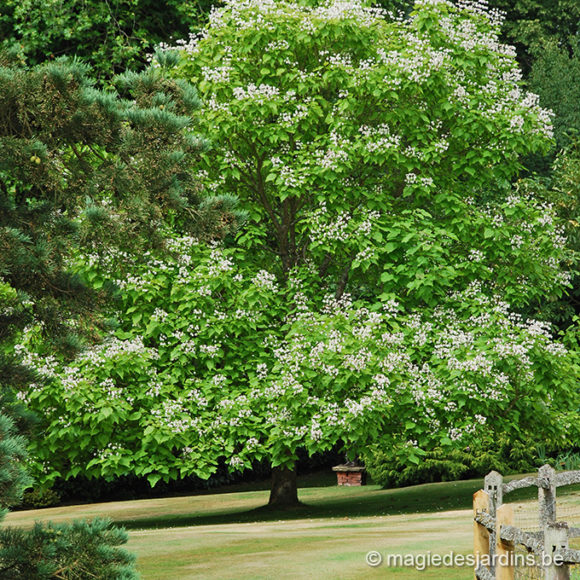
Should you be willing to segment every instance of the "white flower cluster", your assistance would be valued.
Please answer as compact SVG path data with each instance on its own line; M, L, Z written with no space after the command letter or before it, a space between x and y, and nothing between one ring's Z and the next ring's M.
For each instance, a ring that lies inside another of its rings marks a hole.
M119 356L127 354L147 354L153 359L158 358L158 353L154 348L145 348L142 336L137 336L129 340L121 340L114 337L97 347L86 351L81 355L81 359L89 360L94 363Z
M494 364L492 360L488 359L484 353L480 352L475 355L474 357L463 360L459 360L453 356L449 358L447 363L449 368L453 370L466 371L478 373L485 377L489 376L493 370Z
M372 357L372 353L368 349L362 348L357 353L353 354L347 354L344 359L344 363L345 367L351 370L356 371L361 371L367 368L367 366Z
M236 470L240 470L244 468L244 460L237 456L232 456L229 461L228 464L229 462L230 467Z
M123 447L117 443L110 442L104 449L98 450L94 452L94 456L102 461L106 461L108 459L112 456L117 456L121 454L120 452L123 451Z
M468 259L469 261L476 262L478 263L483 261L485 257L484 253L482 251L475 249L471 249L469 252Z
M169 315L166 311L160 308L155 308L155 309L151 317L154 320L161 322L161 323L165 321Z
M299 122L307 118L309 114L308 101L304 101L306 102L296 103L293 110L280 113L279 120L281 125L288 128L293 127L297 127ZM286 95L286 100L288 97L288 92Z
M259 104L262 104L279 96L280 92L277 87L263 83L257 86L251 82L245 89L241 87L233 87L233 96L239 100L251 100Z
M278 286L277 281L275 275L265 270L261 270L252 278L252 283L258 288L270 291L271 292L278 292Z
M202 74L203 78L206 82L215 83L219 83L226 84L230 79L230 73L232 69L231 65L225 63L224 65L212 68L208 67L202 67Z
M395 150L399 148L401 139L399 135L392 134L388 125L383 123L373 127L365 125L363 125L358 129L363 138L364 146L369 153L373 153L378 152L383 153L388 150Z
M233 261L229 258L225 256L222 249L218 247L214 247L211 251L208 263L208 274L212 277L220 277L223 273L231 271L233 268Z
M219 350L221 346L222 345L216 344L211 345L207 344L203 344L199 345L199 352L207 355L211 358L215 358L219 353Z
M268 373L268 365L264 363L259 363L256 368L256 376L260 379L264 379L267 377Z
M339 19L346 20L353 20L362 26L369 27L381 21L388 12L380 8L373 8L365 6L360 0L331 0L317 7L313 11L313 16L314 20L331 21Z
M115 385L115 381L110 377L103 380L99 383L99 387L104 390L104 392L108 399L113 400L117 399L121 399L123 395L123 391Z
M315 158L318 165L324 169L335 171L348 160L349 156L347 151L340 149L328 149L325 151L316 151Z
M175 434L181 434L190 431L197 432L200 421L198 417L192 417L189 413L187 408L182 401L168 399L164 399L161 403L161 407L151 409L150 414L159 420L162 425L167 428Z
M16 344L14 348L15 353L22 358L22 364L32 368L40 375L46 377L56 377L58 373L58 362L54 356L41 356L34 352L30 351L26 345Z

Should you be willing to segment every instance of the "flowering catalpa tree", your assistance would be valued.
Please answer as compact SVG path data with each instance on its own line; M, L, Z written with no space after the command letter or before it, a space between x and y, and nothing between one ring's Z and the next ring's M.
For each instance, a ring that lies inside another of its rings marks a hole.
M203 158L199 175L209 190L236 195L250 219L233 246L208 246L190 238L176 240L172 259L153 257L122 282L120 327L115 336L68 367L27 354L30 363L55 376L51 385L26 394L31 407L45 412L47 438L32 451L46 478L85 474L109 477L130 473L147 476L152 483L194 473L208 477L222 458L234 468L250 467L252 460L268 459L275 468L271 503L290 503L297 500L294 471L298 448L314 454L341 443L352 456L373 442L394 447L412 463L433 446L465 445L485 433L507 432L520 437L531 431L560 442L573 435L577 366L575 353L552 339L549 326L514 313L531 301L559 296L569 279L561 264L570 258L554 209L510 188L519 167L518 156L545 147L550 137L549 116L521 87L512 49L498 42L499 21L476 4L456 6L446 1L419 2L410 20L401 20L356 2L298 3L250 0L231 3L212 13L207 31L182 46L184 58L173 73L194 81L206 103L201 120L214 146ZM91 275L114 277L102 256Z

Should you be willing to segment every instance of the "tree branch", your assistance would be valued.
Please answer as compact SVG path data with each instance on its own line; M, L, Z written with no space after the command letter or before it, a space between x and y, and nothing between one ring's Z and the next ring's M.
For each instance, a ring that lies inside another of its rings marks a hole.
M335 295L335 299L338 300L342 297L346 288L351 267L354 260L354 256L352 256L343 270L339 279Z

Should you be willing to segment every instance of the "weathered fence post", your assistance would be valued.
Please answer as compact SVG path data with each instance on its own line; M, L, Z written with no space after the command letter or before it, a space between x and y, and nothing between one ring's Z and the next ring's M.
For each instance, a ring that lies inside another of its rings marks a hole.
M538 469L538 490L539 512L539 523L540 529L544 529L548 523L556 521L556 482L555 471L550 465L545 465Z
M497 508L503 504L503 478L501 474L495 471L491 471L484 479L484 490L488 493L490 500L490 515L495 518L496 510Z
M484 488L489 496L489 512L491 517L495 518L497 509L503 502L503 478L501 474L496 471L491 471L484 479ZM490 570L493 574L495 570L495 563L494 563L496 543L496 532L494 531L490 533L489 549L490 559Z
M569 580L570 576L568 565L561 562L554 562L554 554L559 550L567 550L569 546L568 535L568 524L564 522L549 522L544 529L544 557L550 561L544 561L543 564L545 568L544 580Z
M497 508L496 515L496 529L495 534L496 538L495 555L496 559L495 566L496 580L513 580L515 572L514 563L514 546L513 542L502 541L500 534L502 525L513 525L514 516L512 506L508 504L503 504Z
M483 490L480 490L473 494L473 510L474 520L473 524L474 540L474 546L475 568L477 568L480 560L487 560L489 557L489 550L490 542L488 530L482 525L479 524L475 519L479 512L484 512L489 513L489 496L487 492ZM477 577L474 572L474 576L477 580Z

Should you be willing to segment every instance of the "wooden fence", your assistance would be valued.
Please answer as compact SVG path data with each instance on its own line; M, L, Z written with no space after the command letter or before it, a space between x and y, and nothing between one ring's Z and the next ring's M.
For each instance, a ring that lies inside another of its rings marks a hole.
M523 545L529 554L534 554L544 571L544 580L564 580L569 578L569 566L580 562L580 550L569 549L569 538L580 537L580 528L569 527L567 523L557 521L556 512L556 489L562 486L580 483L580 470L557 473L550 465L545 465L538 470L538 477L528 477L504 483L502 475L494 471L490 472L484 479L484 489L475 493L473 499L474 521L474 555L476 559L475 578L481 580L513 580L517 562L514 549L516 545ZM513 525L513 510L511 505L503 503L503 498L512 491L531 486L538 486L538 520L540 532L526 532Z

